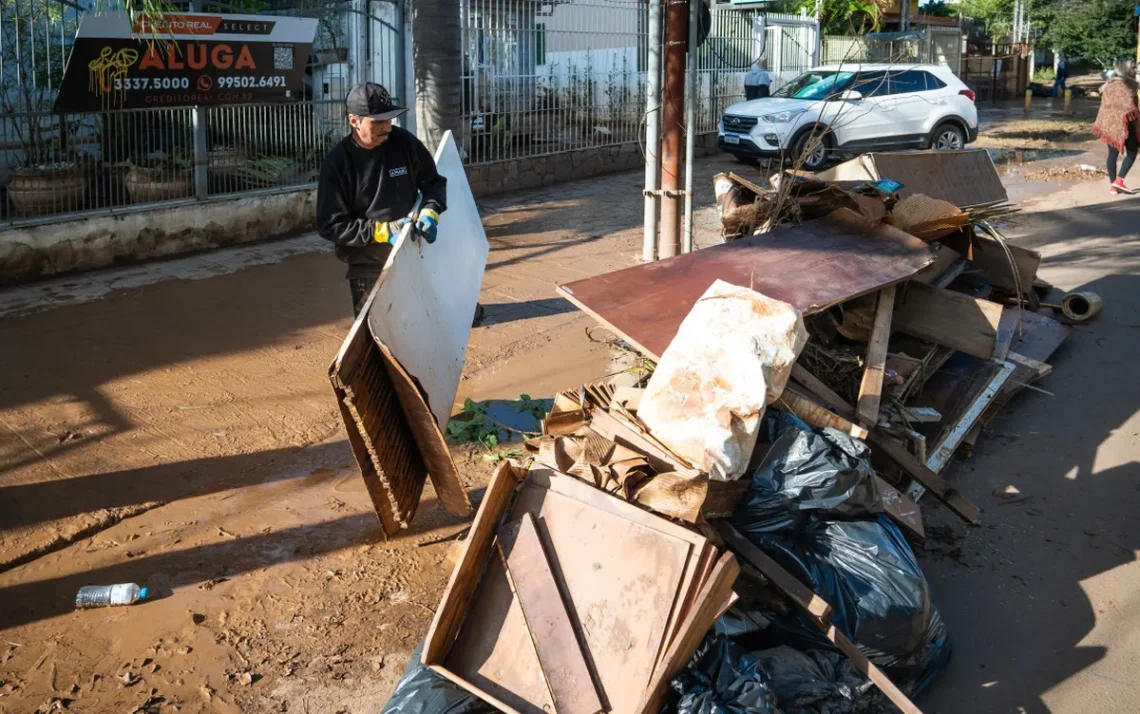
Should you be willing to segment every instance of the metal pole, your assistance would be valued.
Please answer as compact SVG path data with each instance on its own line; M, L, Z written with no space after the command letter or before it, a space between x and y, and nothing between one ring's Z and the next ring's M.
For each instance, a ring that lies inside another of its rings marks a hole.
M194 158L194 164L193 177L196 197L200 200L206 200L208 196L208 161L207 111L205 107L195 105L192 111L192 142ZM195 13L200 11L200 4L198 0L189 0L189 12Z
M690 253L693 249L693 194L695 139L695 121L696 83L698 64L698 14L700 3L696 0L690 0L688 48L687 58L688 62L685 98L685 190L682 253Z
M680 227L681 212L680 191L682 183L682 155L686 46L688 42L688 0L667 0L665 36L665 74L662 119L663 126L661 183L662 193L658 257L665 258L676 256L680 252L681 234Z
M661 23L662 15L662 0L648 0L647 68L645 160L644 226L642 259L647 262L655 260L658 224L658 200L656 192L659 188L660 160L661 51L662 47Z

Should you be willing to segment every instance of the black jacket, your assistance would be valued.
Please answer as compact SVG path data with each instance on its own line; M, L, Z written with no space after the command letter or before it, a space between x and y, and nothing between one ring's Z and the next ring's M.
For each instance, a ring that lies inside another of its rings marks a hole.
M438 173L432 156L418 138L404 129L395 126L386 142L374 149L365 149L356 144L350 135L331 149L322 166L318 187L316 208L317 228L320 235L336 244L336 256L348 265L348 278L376 277L391 250L389 244L379 244L374 241L374 229L377 222L394 221L407 216L412 209L418 193L424 194L422 208L430 208L441 214L446 208L446 179Z

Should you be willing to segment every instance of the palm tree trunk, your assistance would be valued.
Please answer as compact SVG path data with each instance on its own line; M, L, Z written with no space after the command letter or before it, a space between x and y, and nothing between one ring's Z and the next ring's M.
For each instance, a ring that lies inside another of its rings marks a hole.
M460 0L417 0L414 4L413 35L413 66L415 83L417 128L419 136L429 148L434 149L446 131L451 130L455 133L457 142L461 143L462 61L462 43L460 11Z

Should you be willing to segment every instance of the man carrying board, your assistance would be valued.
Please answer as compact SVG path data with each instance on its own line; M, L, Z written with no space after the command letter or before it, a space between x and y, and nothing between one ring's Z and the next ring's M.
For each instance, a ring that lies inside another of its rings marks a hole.
M393 105L390 94L380 84L365 83L352 86L345 101L351 133L331 149L322 166L318 186L316 212L318 234L336 244L336 256L348 266L347 274L355 316L359 314L392 249L401 229L410 221L415 221L415 232L430 245L436 241L440 216L446 209L446 178L438 173L432 154L414 134L392 124L392 120L406 112L406 108ZM422 202L417 216L409 216L421 194Z

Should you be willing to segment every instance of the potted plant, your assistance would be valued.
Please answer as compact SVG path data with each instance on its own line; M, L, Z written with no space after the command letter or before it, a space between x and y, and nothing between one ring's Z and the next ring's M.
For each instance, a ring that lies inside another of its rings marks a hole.
M0 120L16 147L0 152L0 160L7 178L8 201L16 215L29 216L64 213L84 208L90 181L84 166L95 156L75 151L76 138L90 140L79 128L91 117L85 118L54 113L54 104L70 49L70 43L49 39L74 34L74 18L68 18L63 5L53 0L0 0L0 114ZM102 10L130 12L133 17L144 17L154 20L175 9L167 0L142 0L130 3L112 0L99 6Z
M9 127L18 149L5 155L8 178L7 194L15 214L23 216L36 216L77 210L83 207L88 182L72 146L74 128L65 116L52 114L55 94L49 87L58 87L62 76L62 64L56 60L48 43L21 45L17 36L24 27L41 26L51 21L53 7L58 13L58 6L50 5L43 0L31 0L10 6L7 0L0 0L5 20L0 27L0 119Z
M189 197L193 192L193 158L191 153L183 149L176 149L168 152L155 152L129 163L123 182L132 203L143 203Z

